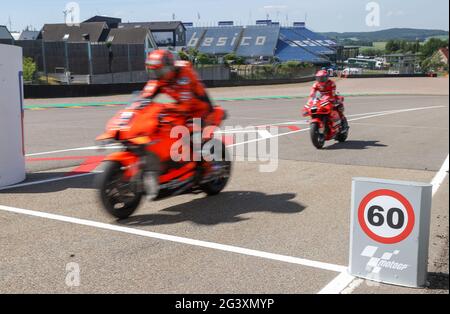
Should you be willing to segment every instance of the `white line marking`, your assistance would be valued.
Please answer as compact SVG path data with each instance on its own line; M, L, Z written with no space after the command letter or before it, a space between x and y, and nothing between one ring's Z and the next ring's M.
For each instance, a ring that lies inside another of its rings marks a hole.
M416 111L430 109L444 108L446 106L434 106L432 107L424 107L408 109L400 110L396 110L377 113L370 115L352 119L349 119L348 122L358 121L360 120L373 118L383 116L400 113ZM305 128L307 129L303 129L295 131L288 132L276 135L272 135L271 139L272 138L280 137L298 133L306 132L310 130L310 128ZM234 145L229 145L229 147L234 147L251 143L262 141L267 139L262 138L264 139L259 138L261 139L256 139L238 143L232 144Z
M346 271L338 276L319 292L319 294L350 294L354 292L364 281L363 280L352 276ZM448 155L442 166L436 175L431 182L433 189L432 195L435 196L435 195L446 178L448 174L449 168L449 155Z
M352 293L364 280L354 280L355 278L347 273L347 268L343 266L276 254L259 251L221 244L179 237L167 235L136 229L123 227L75 218L34 211L3 206L0 206L0 210L15 213L44 218L81 225L95 227L102 229L137 235L152 238L173 242L196 246L251 256L259 257L289 263L326 270L338 272L341 274L337 277L318 293L324 294L343 293L341 292ZM442 167L432 182L433 188L433 195L437 192L442 183L445 179L449 170L449 156L448 156ZM446 106L435 106L433 107L426 107L382 112L371 115L349 120L354 121L398 113L408 112L420 110L442 108ZM26 155L27 157L72 151L89 150L96 150L100 147L87 147ZM95 174L89 173L68 177L51 179L42 181L39 183L55 182ZM29 183L21 184L7 188L21 187L29 185L37 184L35 181ZM285 133L277 136L282 136L307 131L308 129ZM110 147L106 149L116 149L121 147ZM241 145L241 142L236 145Z
M24 156L27 157L31 157L38 156L55 154L74 151L79 151L98 150L111 150L120 149L123 147L121 146L109 146L103 147L95 146L91 146L89 147L85 147L68 149L60 150L45 152L30 154Z
M408 109L400 110L386 111L376 112L364 114L356 114L351 116L368 115L361 117L347 120L350 122L382 116L399 113L407 112L430 109L443 108L446 106L434 106L432 107L424 107ZM264 136L260 133L262 137L257 139L241 142L226 146L229 147L234 147L238 146L266 140L277 137L285 136L298 133L310 131L310 128L300 130L288 132L276 135L273 135L268 132L264 134ZM94 146L90 147L77 148L62 150L25 155L28 157L46 155L67 152L74 151L95 150L99 150L104 149L113 150L123 148L120 146L109 146L103 147ZM43 181L39 181L27 183L27 185L35 185L49 182L45 180ZM64 178L52 179L54 181L60 181L73 178L74 177L62 177ZM10 189L22 186L12 186L10 187L6 187L0 190ZM240 129L236 129L234 130L229 130L226 132L236 132Z
M42 212L4 206L0 206L0 210L8 212L42 218L74 224L129 234L166 241L222 251L272 260L300 265L313 268L341 273L345 271L346 267L338 265L320 262L299 258L260 251L233 246L197 240L147 231L140 229L125 227L70 217Z
M268 139L272 137L272 134L268 131L264 129L235 129L233 130L229 130L219 131L215 133L218 134L247 134L254 133L259 134L260 138L263 139Z
M61 177L48 179L44 180L29 182L1 188L0 187L0 191L12 189L25 187L35 185L47 183L49 183L61 181L78 178L93 175L99 173L97 172L89 172L91 173L86 173L68 176L66 177Z
M352 294L364 281L364 279L356 278L354 278L354 282L353 280L345 289L344 288L340 294ZM333 293L335 294L337 294L338 293ZM331 294L333 294L332 293L328 293Z
M381 116L399 113L421 110L430 109L445 108L446 106L432 106L426 107L407 109L401 110L383 111L350 115L347 117L365 116L361 118L348 120L349 122ZM88 147L85 147L68 149L37 153L29 154L25 157L30 157L37 156L54 154L75 151L98 150L104 149L108 149L112 150L121 148L121 146L100 147L96 146L92 146ZM274 136L278 137L297 133L302 132L309 131L309 129L301 129L303 130L289 132ZM271 124L275 126L277 125L296 124L304 124L306 121L295 121L291 122L278 124ZM234 144L229 146L230 147L241 145L253 142L256 140L252 140L252 141ZM228 132L233 131L237 131L245 128L240 128L238 129L227 130ZM261 141L267 139L262 138L255 141ZM262 125L259 127L263 127L268 125Z
M292 125L305 125L309 124L309 120L298 120L296 121L291 121L279 123L267 124L256 126L255 125L256 128L261 127L277 126ZM363 113L357 114L347 115L347 118L353 117L368 116L382 114L388 113L392 114L400 111L402 110L392 110L388 111L383 111L375 112ZM232 129L229 131L238 130L242 130L245 128L241 127L236 129ZM264 120L260 118L259 118L257 119ZM430 107L433 108L437 108L435 107ZM407 109L405 110L409 110L411 109ZM422 109L424 108L419 108Z
M336 294L336 291L342 291L347 287L354 281L355 277L352 276L346 271L340 274L326 286L317 294Z
M268 139L272 137L272 135L269 131L265 130L258 130L258 133L262 138L267 139Z
M256 129L230 129L232 130L227 130L215 132L215 134L234 134L251 133L257 133L260 131Z
M265 125L260 126L260 127L269 126L283 126L288 125L286 126L297 125L305 125L309 124L309 121L307 120L297 120L299 121L294 121L279 123L277 123Z
M371 126L379 127L396 128L411 128L415 129L434 130L447 131L450 129L441 127L421 126L415 125L391 124L384 124L366 123L358 122L356 123L352 123L352 125Z
M298 120L296 121L291 121L279 123L265 124L256 126L252 126L255 128L259 128L272 126L299 125L308 125L310 121L306 120ZM351 117L367 116L376 114L387 113L395 113L398 111L396 110L390 111L385 111L366 113L347 115L348 118ZM218 132L219 134L224 133L237 133L237 131L245 131L245 127L239 127L239 128L227 130L223 132ZM263 120L264 119L258 118L259 120ZM252 127L251 125L250 128Z
M436 175L433 179L431 183L433 186L433 196L435 195L446 178L448 174L449 170L449 155L448 155L442 166Z
M370 118L388 115L400 113L410 112L417 111L432 109L435 109L446 108L446 106L429 106L427 107L423 107L407 109L399 110L387 111L385 112L375 113L372 115L368 117L364 117L348 120L351 121L357 121L365 119Z

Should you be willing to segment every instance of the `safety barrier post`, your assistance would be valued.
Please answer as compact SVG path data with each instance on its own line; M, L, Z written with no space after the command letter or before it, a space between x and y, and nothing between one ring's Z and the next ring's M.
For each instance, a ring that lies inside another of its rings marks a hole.
M22 48L15 46L0 44L0 113L0 187L11 185L25 180L25 162L23 122L24 109L23 104L23 55Z

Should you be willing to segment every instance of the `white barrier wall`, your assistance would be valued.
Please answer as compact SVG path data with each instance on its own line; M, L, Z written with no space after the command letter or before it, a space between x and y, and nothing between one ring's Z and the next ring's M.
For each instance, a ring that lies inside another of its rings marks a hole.
M0 187L2 187L18 183L25 180L25 162L23 140L23 107L22 48L14 46L0 44Z

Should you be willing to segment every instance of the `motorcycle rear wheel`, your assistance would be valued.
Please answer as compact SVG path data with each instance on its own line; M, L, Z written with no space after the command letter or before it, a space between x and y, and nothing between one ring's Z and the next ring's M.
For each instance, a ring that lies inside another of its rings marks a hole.
M123 174L122 165L118 162L108 161L103 163L103 173L99 175L97 183L99 191L100 201L107 212L111 215L119 219L125 219L132 215L136 211L140 204L143 196L143 192L136 191L136 187L130 182L125 182L123 179Z
M312 123L310 129L310 134L313 145L318 149L322 149L323 148L325 144L325 140L324 135L319 132L320 127L318 123Z

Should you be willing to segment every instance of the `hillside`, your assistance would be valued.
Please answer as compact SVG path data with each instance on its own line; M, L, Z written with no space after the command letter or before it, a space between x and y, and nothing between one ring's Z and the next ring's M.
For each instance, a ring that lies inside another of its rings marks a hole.
M449 31L437 30L414 29L408 28L394 28L385 30L370 32L349 32L341 33L333 32L321 33L328 37L336 39L340 41L350 40L361 41L375 42L393 40L391 39L401 40L425 40L430 37L436 37L440 36L449 37Z

